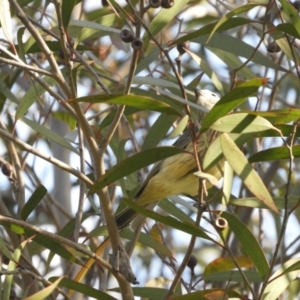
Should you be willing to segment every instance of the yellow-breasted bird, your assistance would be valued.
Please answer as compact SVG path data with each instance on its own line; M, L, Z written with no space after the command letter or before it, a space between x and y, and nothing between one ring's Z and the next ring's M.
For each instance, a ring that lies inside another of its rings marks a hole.
M159 162L154 166L136 194L134 200L136 204L151 210L156 206L159 201L166 197L180 194L190 196L197 196L199 188L199 178L193 175L198 169L195 157L192 155L194 152L193 142L188 128L184 132L173 145L174 146L185 149L188 152L178 154L165 159ZM135 230L141 226L145 220L144 216L140 215L131 208L127 208L116 215L116 221L119 229L123 229L131 223L131 229ZM208 90L201 90L195 89L197 103L208 110L211 110L214 105L221 99L214 93ZM213 130L209 130L197 137L199 131L199 127L197 127L196 140L199 158L202 160L209 144L216 138L216 132ZM216 166L206 172L221 178L220 167ZM204 118L206 113L202 111L199 114L199 124ZM208 183L206 187L211 187Z
M173 145L185 149L187 153L181 153L165 159L155 165L145 180L136 194L134 199L135 203L148 209L153 209L159 201L166 197L179 194L194 196L198 194L199 184L199 179L193 174L198 170L196 160L193 155L194 151L193 143L190 135L190 131L187 128ZM138 214L130 208L126 208L116 216L116 221L120 230L131 224L131 228L139 228L144 222L146 218ZM217 136L215 131L210 129L199 135L199 127L197 127L196 140L199 158L202 160L208 147ZM209 111L218 102L219 98L216 94L208 90L201 90L195 89L197 102L201 106L205 108ZM94 258L89 258L85 264L73 280L80 282L94 262ZM222 171L219 164L205 171L219 179L222 175ZM100 256L110 242L110 236L103 241L103 242L95 251L96 255ZM202 110L199 114L199 124L207 114ZM212 184L205 185L209 188Z

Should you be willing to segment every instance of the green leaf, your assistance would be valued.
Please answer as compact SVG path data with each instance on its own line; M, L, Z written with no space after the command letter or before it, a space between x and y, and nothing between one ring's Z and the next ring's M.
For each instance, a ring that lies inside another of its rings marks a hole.
M300 34L300 21L299 14L295 7L292 4L285 0L279 0L280 4L281 3L284 14L285 19L293 24L298 34L299 36Z
M59 233L60 236L63 237L67 238L73 234L74 232L76 221L76 217L68 222L67 223L61 230ZM47 266L49 266L55 254L55 253L50 251L49 255L47 259ZM91 216L90 214L84 213L82 216L82 220L80 221L84 222L87 218Z
M274 126L275 125L283 124L291 122L296 122L299 118L300 120L300 109L292 108L286 108L282 109L269 111L257 111L249 112L250 114L259 116L264 118L271 122Z
M293 258L288 261L272 275L266 288L264 291L262 299L265 300L269 300L278 299L280 296L286 289L291 283L293 281L299 276L300 270L298 269L297 268L294 272L293 269L293 265L298 265L299 263L299 258ZM288 273L284 272L289 269Z
M223 85L216 72L214 72L210 65L203 59L201 57L190 51L187 52L200 67L211 80L218 91L222 92L223 90ZM200 55L205 56L206 56L204 53L200 52Z
M169 9L161 9L159 13L153 18L148 27L149 30L154 37L157 34L162 31L162 29L170 23L174 17L175 17L180 13L181 13L183 9L189 1L190 0L181 0L179 1L174 1L174 6ZM149 42L150 38L147 32L145 30L145 33L143 37L143 41L145 45Z
M230 199L233 183L234 174L232 169L228 162L226 160L224 163L224 175L222 191L223 191L222 196L222 203L224 206L225 208L228 204Z
M142 146L142 150L144 150L157 146L161 141L167 134L170 128L177 118L176 116L167 114L161 114L154 123L149 130L147 135L144 140L144 142Z
M173 46L186 41L190 41L193 40L198 37L206 35L209 36L209 35L218 23L219 22L216 22L209 24L197 30L183 36L173 41L169 46ZM219 26L216 31L218 32L230 30L230 29L238 27L249 24L250 23L257 24L257 22L246 18L236 17L237 18L232 18L228 20Z
M1 0L0 3L0 23L4 34L7 40L10 44L13 44L12 33L12 21L9 2L8 0Z
M190 116L186 115L177 123L177 125L172 131L169 136L170 139L178 138L184 131L187 127L189 121L189 117Z
M201 133L208 129L211 125L221 117L225 115L245 101L248 97L252 96L257 92L259 88L267 82L267 79L262 78L256 78L243 83L236 87L228 93L221 98L207 115L202 124L201 129Z
M251 156L248 160L250 163L268 161L281 160L286 159L290 159L291 154L289 150L286 146L280 146L282 147L277 147L271 148L258 152ZM292 148L292 154L294 158L296 158L300 157L300 145L293 145Z
M178 208L172 201L170 201L166 198L164 199L158 203L158 206L167 213L175 217L179 220L181 221L193 223L194 221L193 219L182 210L182 208Z
M153 250L158 252L165 256L170 257L172 256L172 252L164 245L160 243L151 236L151 235L140 232L139 239L138 237L138 242L142 244L142 245L153 249ZM88 238L91 238L97 236L104 236L104 237L108 236L107 226L101 226L94 229L88 234ZM132 232L128 227L120 232L120 236L125 239L128 239L130 242L134 237L135 232Z
M230 257L220 257L215 259L207 265L206 266L203 273L204 277L208 276L208 275L224 271L229 271L235 269L236 269L236 265L232 258ZM253 267L253 263L251 259L247 256L241 257L236 256L235 259L238 264L241 268L248 268L248 269Z
M205 276L205 280L209 282L227 282L229 277L231 282L236 282L245 284L244 283L244 278L242 277L240 272L235 270L230 270L232 271L225 271L212 274ZM259 272L246 270L243 272L249 282L258 283L262 283L262 281L258 273Z
M143 208L135 204L134 202L124 198L122 201L128 206L133 209L140 214L171 227L195 236L203 238L212 241L214 240L201 230L197 225L196 227L193 223L182 221L184 222L180 222L174 218L169 216L164 216L152 211Z
M20 244L14 252L12 256L12 261L11 259L7 267L7 271L12 271L16 270L17 267L19 267L18 262L21 256L22 252L29 241L27 240ZM6 275L4 280L3 287L2 298L0 299L10 299L11 292L11 288L14 282L14 275Z
M218 21L215 25L208 38L207 42L207 44L213 35L221 25L225 23L232 18L237 15L242 14L258 6L258 5L254 3L252 3L248 4L239 6L228 13Z
M134 107L147 110L151 110L165 113L178 115L178 112L174 110L166 104L151 98L147 97L138 96L132 95L111 95L101 94L103 95L98 95L82 97L76 99L77 102L92 103L103 103L112 104L125 105Z
M205 36L194 39L193 41L202 45L212 52L214 53L218 53L218 49L232 54L237 57L242 57L248 59L253 63L270 68L277 70L281 70L287 73L287 70L279 64L277 64L268 57L260 52L256 51L256 49L242 40L237 37L234 37L228 34L222 33L215 33L208 44L206 44L206 40L208 36Z
M141 288L132 288L134 295L138 297L146 298L147 300L164 299L168 291L168 290L162 288L152 287L143 287ZM114 289L109 289L109 291L116 292L120 292L120 288L112 288ZM159 284L161 283L160 278L156 280L160 283ZM172 297L172 299L176 299L174 298ZM161 280L164 281L164 279Z
M209 146L205 154L203 161L203 167L204 171L206 171L217 164L224 156L220 140L221 136L219 135ZM255 137L256 137L256 134L252 133L248 134L244 134L228 133L228 136L239 146L241 146Z
M233 54L238 57L242 57L247 59L251 58L251 62L263 66L277 70L281 70L285 72L289 71L281 66L282 65L277 64L269 58L260 52L256 51L256 49L250 45L246 43L237 37L234 37L228 34L222 33L215 33L209 42L210 43L206 43L208 35L198 37L190 41L193 42L198 43L202 45L214 53L215 50L222 50L227 52Z
M234 133L253 133L267 130L272 129L278 131L269 121L261 117L246 113L239 113L235 114L231 114L220 118L210 126L210 128L221 132Z
M49 129L44 126L42 126L35 122L25 117L22 117L21 120L23 122L29 126L32 129L36 131L45 137L71 151L77 154L78 154L78 151L64 138L58 134L53 131Z
M161 243L154 239L151 235L141 232L139 237L138 242L142 244L144 246L148 247L161 254L168 257L172 257L172 253L170 249L165 245ZM121 237L126 239L130 241L133 240L135 233L130 230L128 227L127 229L123 230L120 234Z
M112 168L96 182L90 190L90 194L96 193L99 190L108 185L113 183L119 179L132 173L145 167L158 161L177 154L184 152L184 150L179 148L173 147L156 147L139 152L124 160Z
M45 93L45 88L40 85L39 85L37 81L34 81L34 83L32 86L26 93L22 98L22 99L17 108L16 115L16 119L20 119L27 111L39 98L39 97ZM41 78L50 86L52 86L56 84L56 83L55 79L48 77L43 77L45 78Z
M49 239L49 237L44 235L40 232L36 232L23 227L24 226L14 224L10 224L10 223L5 221L1 221L0 223L4 226L17 233L23 235L28 238L32 238L32 242L33 241L55 253L65 259L71 262L75 262L77 264L81 265L81 262L75 257L67 250L61 244Z
M42 200L45 195L46 195L47 191L47 190L43 185L39 185L25 204L21 210L21 211L20 215L21 219L25 221L32 212Z
M63 279L63 277L59 277L61 278L58 278L51 284L45 288L38 292L28 297L24 298L24 300L40 300L45 299L52 294L59 285L60 283Z
M117 299L97 289L93 288L88 285L81 283L65 278L63 278L58 285L66 288L71 289L80 293L81 293L87 297L91 297L96 299L107 300L115 300ZM49 278L49 281L54 282L59 278L57 277L53 277Z
M76 38L75 43L74 41L74 46L76 49L79 45L79 43L91 37L99 36L105 36L114 34L118 34L119 35L121 30L117 29L114 27L112 22L115 20L114 15L110 22L110 23L106 25L99 24L95 22L93 22L86 20L71 20L69 24L68 31L69 32L71 31L73 27L76 29L77 33L75 34Z
M11 253L7 247L5 242L4 241L0 235L0 253L4 255L4 256L10 260L13 260L13 257Z
M252 167L242 152L237 146L231 138L224 132L220 137L221 146L225 157L236 174L241 178L243 182L250 191L272 210L276 213L279 213L268 190L257 173Z
M237 217L226 212L222 212L221 216L227 220L230 229L233 231L240 242L245 252L251 259L259 273L262 279L264 280L268 274L269 270L269 265L267 260L261 247L251 232L246 225L241 222Z
M0 104L1 110L2 111L3 106L6 99L7 98L12 102L15 104L19 104L19 101L16 96L11 90L9 86L1 77L0 80L0 94L2 99L0 99L2 103Z
M267 209L269 208L256 197L246 197L248 198L230 199L230 204L239 206L243 207L247 207L263 209ZM292 209L299 206L300 202L300 197L298 196L290 195L289 197L288 195L288 199L287 208ZM286 204L285 203L285 197L273 197L273 200L278 210L281 209L285 209Z
M63 0L61 5L62 13L62 22L65 29L67 29L71 16L73 9L76 4L77 1L75 0Z
M172 297L172 300L196 300L221 299L229 299L228 297L230 297L230 299L242 299L242 295L235 291L234 290L217 288L214 288L210 289L205 289L201 291L198 291L176 297ZM232 276L228 275L227 274L227 279L223 280L226 281Z
M294 25L289 23L282 23L275 26L276 30L281 31L279 32L283 32L292 36L298 39L300 39L300 35L297 31Z
M55 111L51 113L53 117L57 119L58 120L65 122L70 128L71 130L75 130L76 129L76 125L77 121L76 120L70 113L62 111Z
M25 53L27 54L36 53L40 53L41 51L40 47L39 46L33 37L29 37L24 47ZM61 48L62 47L60 42L54 41L45 41L45 42L50 50L54 52L58 52ZM91 47L83 45L78 45L76 49L79 51L82 51L91 50ZM19 51L19 47L18 45L14 46L16 47L17 51Z

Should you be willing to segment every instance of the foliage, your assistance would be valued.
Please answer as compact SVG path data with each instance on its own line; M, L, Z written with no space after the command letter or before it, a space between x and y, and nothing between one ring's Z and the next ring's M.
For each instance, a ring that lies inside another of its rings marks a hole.
M136 296L151 299L267 299L296 299L299 292L299 235L296 229L300 216L297 210L299 199L299 129L299 43L300 33L299 2L255 1L251 3L184 0L78 1L2 0L0 6L1 39L0 44L0 124L2 177L0 211L2 261L8 265L2 271L2 300L16 294L23 299L45 299L89 297L99 299L132 299ZM190 199L179 195L161 201L155 211L149 211L130 202L148 171L147 166L184 151L176 147L158 146L172 144L166 139L173 130L177 134L197 123L196 112L204 109L195 104L193 89L198 86L221 94L221 99L202 122L201 134L212 128L220 134L202 157L196 176L212 180L204 171L225 160L223 181L206 195L201 187L198 202L205 196L207 210L192 205ZM134 234L129 228L119 232L112 216L127 205L149 218L137 242L133 244ZM141 285L134 287L126 279L126 262L109 260L107 252L122 252L121 239L131 241L133 253L129 251L133 273ZM104 239L106 251L102 256L98 247ZM107 234L111 239L112 250L107 249Z

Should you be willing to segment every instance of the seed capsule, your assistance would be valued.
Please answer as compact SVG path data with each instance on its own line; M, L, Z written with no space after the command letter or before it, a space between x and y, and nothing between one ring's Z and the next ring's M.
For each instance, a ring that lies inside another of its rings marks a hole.
M277 44L276 42L270 42L267 47L267 51L271 53L281 52L279 51L281 51L281 49Z
M141 39L137 38L135 38L131 43L131 45L134 50L138 50L142 49L143 45L143 41Z
M222 231L228 227L228 223L227 220L221 217L218 217L215 221L215 225L218 230Z
M189 49L190 45L190 42L188 41L186 41L177 45L177 50L181 56L182 55L186 52L186 49Z
M120 36L123 42L127 43L131 43L135 38L134 34L129 30L125 29L124 29L120 32Z
M149 2L149 6L152 8L157 8L161 6L162 0L150 0Z
M5 176L10 177L8 178L12 177L13 173L13 169L12 165L8 164L10 163L6 163L4 164L3 164L1 168L2 172Z
M197 259L195 255L191 255L187 263L187 266L193 271L196 266L198 263Z
M173 5L174 7L174 0L162 0L161 3L161 7L168 9L172 7Z

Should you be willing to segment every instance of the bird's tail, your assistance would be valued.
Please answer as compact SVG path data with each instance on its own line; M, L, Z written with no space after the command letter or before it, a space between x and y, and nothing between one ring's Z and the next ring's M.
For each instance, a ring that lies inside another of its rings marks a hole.
M137 212L130 208L127 208L121 212L120 213L116 215L116 222L119 230L126 228L137 215L138 215Z

